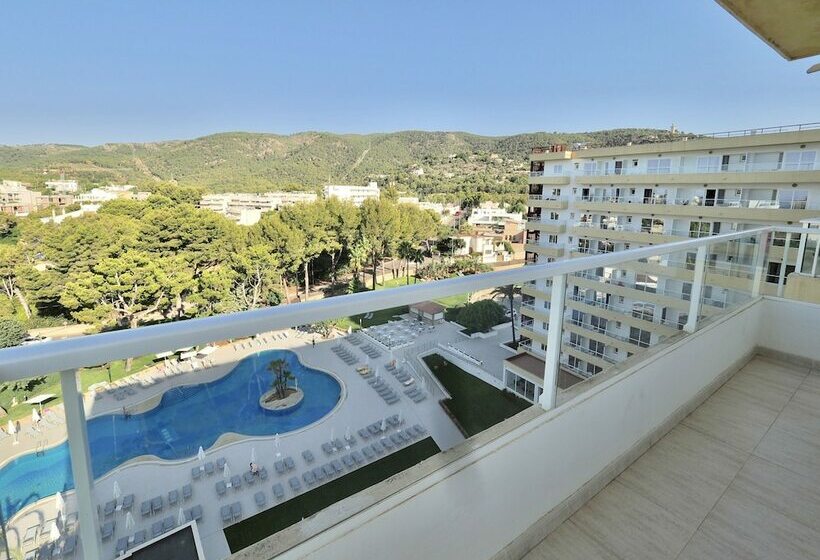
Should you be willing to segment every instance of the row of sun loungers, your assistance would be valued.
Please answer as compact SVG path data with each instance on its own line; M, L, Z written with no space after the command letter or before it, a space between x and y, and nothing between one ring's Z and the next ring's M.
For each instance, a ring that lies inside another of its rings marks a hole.
M118 500L111 500L105 503L102 513L104 518L111 517L115 512L119 511L126 512L132 509L134 502L134 494L130 494L123 496Z
M422 390L417 387L414 387L404 391L405 395L416 403L420 403L426 399L426 394Z
M188 501L192 496L192 484L184 484L181 490L173 489L168 492L167 498L169 507L177 506L182 501ZM141 503L140 512L142 517L145 518L162 512L164 505L163 496L157 496L149 500L146 500ZM107 513L112 502L106 503L106 513ZM133 501L133 495L130 495L132 503Z
M347 364L352 366L358 361L352 353L341 345L339 344L331 347L332 351L341 359Z
M27 560L42 559L49 560L53 558L68 558L73 557L76 551L78 538L75 534L68 534L62 541L62 543L52 542L43 544L38 548L33 550L26 554L25 559Z
M381 352L374 347L370 344L363 344L360 348L366 355L372 359L377 359L381 357Z
M396 404L400 399L399 395L395 391L395 390L386 383L382 377L375 377L367 380L368 384L379 394L388 405Z

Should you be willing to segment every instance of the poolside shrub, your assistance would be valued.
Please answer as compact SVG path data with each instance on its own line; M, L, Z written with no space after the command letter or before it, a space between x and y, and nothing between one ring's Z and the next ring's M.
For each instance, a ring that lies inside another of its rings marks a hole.
M449 314L448 320L452 320L465 327L468 334L479 332L487 332L493 327L506 321L504 307L493 300L488 299L479 301L472 303L468 303L460 307L453 308Z

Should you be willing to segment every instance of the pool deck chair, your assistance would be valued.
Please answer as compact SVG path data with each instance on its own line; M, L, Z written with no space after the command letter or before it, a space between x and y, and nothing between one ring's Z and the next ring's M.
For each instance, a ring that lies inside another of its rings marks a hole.
M220 508L220 512L223 523L231 523L232 519L231 505L225 505Z
M266 504L267 501L264 492L260 491L259 491L254 494L254 499L256 504L259 508L263 508Z
M309 464L313 462L314 461L314 457L313 453L309 450L305 450L302 452L302 456L306 463Z
M218 481L215 485L217 496L221 497L225 495L227 489L226 484L224 481Z
M146 500L141 503L141 507L140 509L142 517L146 517L150 516L151 512L151 505L150 500Z
M294 476L289 479L289 484L291 488L294 492L297 492L301 490L301 484L299 480L299 478Z
M236 491L240 490L242 485L242 481L239 475L233 475L230 479L231 487Z
M192 485L190 484L185 484L182 488L182 496L183 500L187 500L186 501L192 497Z
M161 496L158 496L151 499L151 510L152 514L155 514L161 512L163 508L163 500Z
M275 483L272 488L274 497L278 500L280 500L284 498L284 489L281 483Z
M109 539L113 536L115 528L115 523L113 520L105 523L100 527L102 541L105 541Z
M241 519L242 513L241 502L234 502L231 506L231 512L233 521L237 521Z
M176 505L179 501L179 490L175 489L174 489L168 492L168 502L169 506L171 506Z
M287 470L290 471L294 469L295 467L295 463L292 457L289 456L284 459L284 464Z

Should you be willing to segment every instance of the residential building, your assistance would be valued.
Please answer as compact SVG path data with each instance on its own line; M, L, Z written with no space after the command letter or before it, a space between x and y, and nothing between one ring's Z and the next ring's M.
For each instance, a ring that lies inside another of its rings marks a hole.
M45 186L53 190L58 193L76 193L79 188L78 182L75 180L67 180L63 178L58 180L46 181Z
M144 194L132 192L138 187L132 185L110 185L103 187L96 187L87 192L79 194L76 199L83 204L99 204L110 201L120 199L138 199L137 195Z
M28 184L17 181L3 180L0 186L0 211L4 213L19 216L24 216L32 212L51 206L66 206L74 203L74 197L67 194L60 194L48 195L32 190Z
M263 213L280 209L281 207L299 203L316 201L317 195L313 192L290 191L286 192L250 193L233 193L207 194L202 197L199 204L201 208L212 210L228 217L236 221L241 225L252 225L258 222Z
M767 225L799 225L800 221L820 215L820 126L815 124L769 130L738 131L675 142L574 150L559 146L532 149L528 196L526 262L546 262L751 229ZM561 353L564 369L580 379L600 372L683 328L689 319L686 306L673 303L688 298L692 288L694 253L661 258L652 262L598 268L570 278ZM723 252L710 255L708 282L703 295L712 307L731 305L734 290L755 257L750 247L726 247ZM522 287L522 340L527 351L542 359L546 352L551 291L548 282L535 282ZM761 293L774 295L796 266L796 241L780 233L769 256ZM513 383L521 368L509 367Z
M341 200L350 202L359 207L366 199L378 199L380 196L380 190L376 182L370 181L367 186L349 185L326 185L323 189L323 193L325 198L335 197Z
M464 243L464 247L455 251L455 255L464 256L472 254L477 256L483 264L493 264L503 262L510 262L518 258L523 257L523 245L511 243L513 251L508 251L508 246L505 245L503 236L487 231L453 236L457 239L461 239Z
M522 213L509 212L504 209L502 205L494 202L483 202L478 207L473 209L471 214L467 220L470 225L501 225L506 221L510 220L522 222L523 218Z

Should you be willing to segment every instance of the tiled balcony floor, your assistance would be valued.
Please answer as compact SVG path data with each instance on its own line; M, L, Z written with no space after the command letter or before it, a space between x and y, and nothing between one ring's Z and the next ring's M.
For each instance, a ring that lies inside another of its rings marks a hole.
M625 471L524 557L528 560L657 559L701 560L762 559L820 559L820 371L792 366L757 356Z

